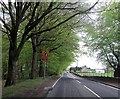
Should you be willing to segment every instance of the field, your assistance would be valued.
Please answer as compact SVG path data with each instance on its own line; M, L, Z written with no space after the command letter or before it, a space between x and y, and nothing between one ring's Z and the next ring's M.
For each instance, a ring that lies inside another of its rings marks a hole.
M115 74L113 72L105 73L96 73L92 72L94 73L88 72L76 72L82 76L97 76L110 77L115 77L113 75Z

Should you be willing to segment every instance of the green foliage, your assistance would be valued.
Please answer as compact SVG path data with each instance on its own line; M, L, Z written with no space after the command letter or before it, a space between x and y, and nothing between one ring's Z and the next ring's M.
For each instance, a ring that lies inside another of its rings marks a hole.
M64 49L61 48L59 49L58 50L54 52L49 55L48 70L49 72L47 73L53 74L51 73L59 74L63 72L65 69L66 71L66 69L74 59L74 54L72 52L64 50Z
M51 52L49 54L48 69L47 67L48 71L48 74L59 74L63 72L71 63L72 62L73 62L75 58L75 54L78 50L78 46L79 48L78 43L79 41L77 35L68 28L64 29L62 29L62 31L63 33L58 36L56 41L47 43L46 47L47 47L48 50L55 47L56 46L62 45L58 48L59 49L54 50Z
M85 44L90 50L90 54L96 52L97 54L97 56L98 60L104 63L108 66L109 65L111 65L114 69L117 68L118 64L120 63L120 56L119 56L120 54L120 47L119 43L120 39L120 32L118 30L119 22L120 24L118 13L119 9L118 8L118 4L120 3L116 2L112 2L114 3L109 4L108 9L105 11L99 14L99 20L95 23L97 24L89 23L88 24L85 31L86 32L86 36L84 36L83 40ZM119 57L119 59L117 59L118 57Z
M59 74L63 72L71 63L72 62L74 61L75 57L75 53L77 53L79 48L77 47L79 47L78 43L79 41L77 35L74 33L70 25L68 25L68 23L71 24L73 23L70 21L69 22L62 25L51 31L45 33L41 35L40 34L40 39L43 40L43 41L39 47L39 49L49 50L48 60L47 67L47 71L49 75L54 74ZM74 26L71 26L74 27L78 24L74 24Z
M39 5L36 10L34 15L32 15L32 11L33 13L34 11L36 3L34 3L26 10L22 20L20 18L20 24L18 25L18 29L16 33L17 37L16 38L17 48L20 52L20 57L18 53L18 57L19 56L17 69L17 77L20 78L28 78L31 71L32 49L33 51L30 38L32 34L37 33L38 33L40 44L38 48L38 60L40 60L40 50L43 49L45 50L46 49L50 50L55 49L49 53L49 62L47 63L48 67L48 69L47 67L49 73L54 73L59 74L69 66L72 61L74 61L75 53L79 52L78 51L78 38L74 32L73 33L73 29L79 26L79 24L75 24L81 19L78 19L84 16L81 14L73 18L71 19L73 20L69 20L70 16L74 15L75 13L85 11L87 8L88 10L88 5L84 4L80 2L76 5L77 4L68 3L68 4L60 2L52 2L54 3L46 2L39 2ZM7 40L3 40L3 75L6 75L7 71L8 57L8 52L9 46L8 37ZM76 7L76 9L77 10L61 9L65 7L69 7L67 8ZM12 28L12 21L9 22L9 23ZM49 6L51 3L53 7L49 8ZM21 46L20 50L19 47L20 44L24 47L22 48ZM36 71L38 71L38 66L37 66L36 65ZM23 46L21 42L22 42L26 44ZM67 19L70 21L65 21ZM24 39L24 41L22 37L26 38ZM13 8L15 8L14 6L13 4ZM49 9L49 10L46 9L50 8ZM31 22L30 23L30 24L27 23ZM8 46L5 45L8 44ZM19 51L18 50L14 50L17 51ZM36 64L38 65L40 63ZM32 18L33 16L33 20ZM39 25L38 23L39 21ZM61 26L60 24L61 22Z
M48 74L59 74L63 72L71 63L72 62L74 61L75 57L75 53L77 53L79 48L78 42L79 42L77 35L73 32L69 26L66 25L68 24L65 24L49 32L47 32L41 35L39 39L40 40L46 40L42 42L38 49L38 60L40 60L40 52L39 48L47 49L50 50L55 48L60 45L62 45L59 48L50 52L48 58L49 60L47 64L48 65L47 70ZM19 79L28 78L30 78L29 77L31 70L32 51L32 48L31 41L27 41L29 42L26 42L20 54L18 62L17 72L17 76ZM8 53L6 53L7 49L8 51L8 46L2 48L5 52L5 56L3 52L3 55L4 61L7 60L8 56ZM6 72L3 72L4 76L5 75L7 71L7 62L4 62L5 65L3 66L6 67L2 70ZM7 44L5 40L4 39L3 43L6 43L2 45L5 46ZM35 67L37 67L36 70L38 73L38 66ZM39 65L39 61L38 64L36 65ZM67 26L66 27L66 28L63 27ZM19 44L19 39L18 42Z
M18 61L18 78L29 78L29 76L31 68L32 52L32 47L31 42L26 42L25 45L22 50Z
M9 47L9 42L6 35L2 35L2 78L5 79L6 78L8 67L7 69L8 63L8 55L9 49L8 51Z

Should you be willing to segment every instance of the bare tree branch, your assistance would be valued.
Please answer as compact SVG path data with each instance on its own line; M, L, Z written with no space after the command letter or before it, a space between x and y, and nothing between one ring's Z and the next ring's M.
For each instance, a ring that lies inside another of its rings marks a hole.
M12 25L15 27L15 16L13 16L12 10L11 6L12 7L11 1L10 3L9 1L8 3L9 11L8 9L9 13L9 14L11 18Z
M111 62L108 55L107 54L105 49L103 47L103 51L107 59L107 61L110 65L112 67L115 69L117 68L112 64L114 62Z
M118 64L120 61L118 55L115 53L114 48L113 46L113 49L111 45L109 45L113 55L114 55L117 60Z
M0 16L0 21L3 23L5 28L10 32L11 32L10 26L9 28L8 26L2 18Z
M55 50L56 50L62 46L61 44L55 47L50 49L49 52L51 52Z
M84 11L79 11L79 12L74 14L68 18L54 26L50 28L37 32L28 36L26 39L27 41L30 37L31 39L31 36L35 35L49 31L50 31L55 28L66 22L71 19L77 15L81 14L85 14L89 12L98 2L99 0L93 5L93 6L88 9ZM42 17L39 19L40 21L43 16L40 16ZM48 14L47 12L46 14ZM56 9L56 8L55 7L55 9ZM53 10L53 9L52 8L52 10ZM38 20L38 22L39 22L39 21Z
M39 7L39 3L40 2L36 3L34 8L33 9L31 17L25 28L28 29L28 28L33 20L35 15L35 13L37 9L38 5ZM26 31L26 33L27 33L27 32Z

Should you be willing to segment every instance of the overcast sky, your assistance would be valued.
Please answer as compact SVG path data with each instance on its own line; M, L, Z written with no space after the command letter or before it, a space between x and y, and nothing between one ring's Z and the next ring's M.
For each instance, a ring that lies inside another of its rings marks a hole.
M104 67L102 64L97 62L96 60L97 59L93 57L89 57L86 55L82 55L84 56L80 56L78 59L78 64L77 62L77 61L72 63L71 65L72 67L76 67L78 65L78 67L81 67L85 65L88 67L90 67L92 69L103 69Z
M79 57L77 58L78 62L77 61L72 63L71 66L73 67L77 67L75 66L81 67L85 65L88 67L90 67L92 69L101 69L105 68L105 65L102 65L102 63L97 61L96 57L95 59L96 53L95 53L91 56L87 55L83 55L80 53L79 52ZM82 46L85 44L81 41L79 43L80 52L85 51L83 52L88 52L88 51L87 47ZM79 35L83 35L79 33L78 35L81 36ZM95 18L94 17L94 19L95 19ZM81 54L81 55L80 56L80 54Z

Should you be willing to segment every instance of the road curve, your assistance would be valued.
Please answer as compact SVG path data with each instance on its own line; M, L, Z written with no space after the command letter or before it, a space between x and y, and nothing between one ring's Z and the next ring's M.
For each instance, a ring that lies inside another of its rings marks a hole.
M64 73L61 78L57 81L52 90L48 93L47 98L50 97L70 97L68 98L72 97L70 98L75 97L79 97L79 99L80 99L81 96L81 99L87 98L96 99L101 99L105 98L106 99L106 98L111 99L120 99L119 92L120 94L120 90L116 88L109 86L96 82L85 79L74 75L70 73Z

